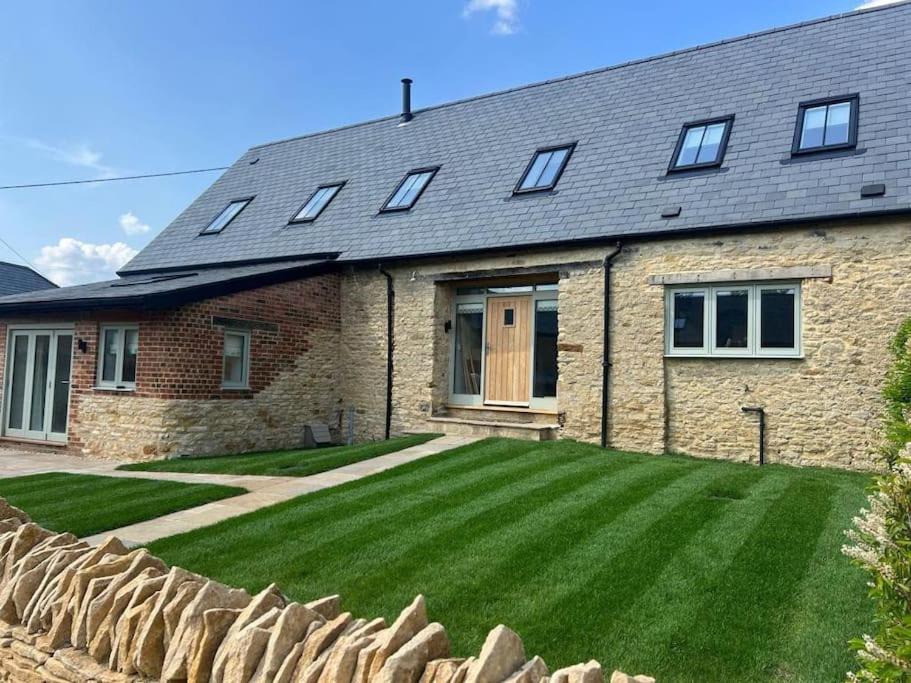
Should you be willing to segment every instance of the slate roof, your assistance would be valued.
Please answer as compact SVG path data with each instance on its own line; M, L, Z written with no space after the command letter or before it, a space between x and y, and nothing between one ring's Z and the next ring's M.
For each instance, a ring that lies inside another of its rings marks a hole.
M123 270L127 272L202 263L300 256L315 252L339 252L341 261L423 255L785 221L909 210L911 201L911 3L836 16L520 88L416 111L414 121L401 127L397 116L251 148ZM861 95L857 150L796 158L789 154L799 102L852 92ZM666 171L683 123L728 114L736 116L722 168L668 175ZM578 145L554 193L513 197L511 191L536 148L578 140ZM408 170L440 164L441 169L410 212L378 214L378 209ZM348 182L315 223L289 226L287 221L319 185L343 180ZM223 234L200 236L199 231L234 198L256 197ZM886 183L886 196L860 199L862 184ZM662 208L682 206L679 218L661 218Z
M0 261L0 296L4 296L37 290L54 289L58 286L27 266Z
M118 279L88 284L0 297L0 313L33 312L48 310L61 310L72 308L166 307L181 303L227 294L263 284L271 284L298 278L318 271L330 263L331 259L302 259L237 266L180 270L158 274L142 274L126 275Z

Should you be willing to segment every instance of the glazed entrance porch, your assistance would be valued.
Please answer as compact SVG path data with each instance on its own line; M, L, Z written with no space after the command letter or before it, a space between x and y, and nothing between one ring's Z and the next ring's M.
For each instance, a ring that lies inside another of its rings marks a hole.
M451 319L449 323L450 366L448 399L432 418L443 426L462 425L461 433L494 433L537 438L552 438L557 416L557 391L558 284L553 281L534 284L483 284L458 286L454 291Z

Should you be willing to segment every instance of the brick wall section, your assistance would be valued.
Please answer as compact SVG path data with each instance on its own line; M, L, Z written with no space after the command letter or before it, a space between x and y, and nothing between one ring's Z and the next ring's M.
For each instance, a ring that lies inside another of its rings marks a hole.
M339 276L332 274L218 297L163 311L98 313L75 323L75 338L88 342L88 352L74 351L68 447L72 450L96 457L139 459L182 453L204 454L245 451L301 445L305 421L338 422ZM136 391L120 392L95 389L100 325L118 322L139 323L139 350ZM266 324L251 330L250 390L221 389L224 326L213 324L213 316Z

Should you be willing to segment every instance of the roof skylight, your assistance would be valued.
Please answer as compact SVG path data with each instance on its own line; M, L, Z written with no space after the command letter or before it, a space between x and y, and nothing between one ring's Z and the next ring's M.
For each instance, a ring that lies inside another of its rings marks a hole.
M438 167L411 170L381 208L381 212L402 211L412 208L438 170Z
M799 105L797 122L792 149L793 154L854 147L856 143L857 135L859 100L857 95L804 102Z
M711 167L720 165L724 156L733 120L733 115L723 118L693 122L683 125L672 160L670 170L682 170Z
M520 193L540 191L553 189L559 180L574 149L575 143L571 144L545 148L537 150L522 176L513 193Z
M290 223L312 222L318 217L344 185L344 183L337 183L333 184L320 186L290 220Z
M200 235L217 234L224 230L231 221L252 201L252 197L243 199L233 200L201 231Z

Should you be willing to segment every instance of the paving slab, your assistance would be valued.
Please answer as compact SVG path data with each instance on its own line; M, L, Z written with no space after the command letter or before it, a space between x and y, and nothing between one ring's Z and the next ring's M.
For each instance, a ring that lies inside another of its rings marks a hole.
M245 488L249 493L199 506L85 538L94 545L111 536L117 536L128 546L144 545L160 538L190 531L309 493L363 478L424 457L476 442L481 437L448 435L406 449L304 477L286 477L137 471L120 471L116 469L120 462L92 460L53 452L23 450L0 445L0 478L51 472L60 472L128 478L138 478L202 484L217 484Z

